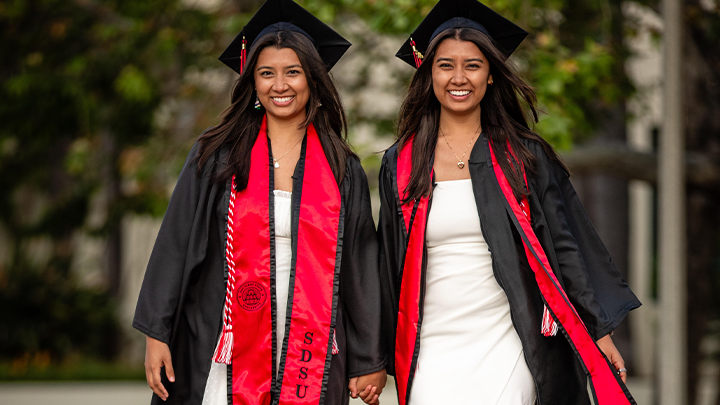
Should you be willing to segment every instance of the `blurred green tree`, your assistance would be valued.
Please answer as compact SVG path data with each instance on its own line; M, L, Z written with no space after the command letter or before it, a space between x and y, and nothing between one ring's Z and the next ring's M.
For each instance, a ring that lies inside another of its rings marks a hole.
M111 296L117 292L119 275L120 219L128 209L152 211L153 195L166 199L164 190L150 190L130 196L120 193L120 156L123 151L146 142L153 134L153 117L162 97L177 93L185 68L204 56L198 43L211 36L211 18L207 13L183 6L180 1L108 0L14 0L0 3L0 48L4 61L0 69L0 185L0 223L8 241L8 253L0 271L0 297L4 310L0 312L0 357L12 357L28 352L46 350L57 359L71 350L86 350L88 354L109 355L115 352L97 344L94 330L103 329L110 335L117 332L117 325L108 314L114 314ZM79 228L106 237L110 295L77 286L69 271L73 250L73 236ZM104 218L90 225L87 220L91 198L99 194Z
M4 62L0 67L0 249L0 307L13 309L0 312L0 358L19 356L29 352L48 351L57 359L74 350L101 356L112 356L95 339L98 331L117 331L114 321L108 323L120 274L120 220L130 211L162 216L168 199L167 179L175 177L198 127L211 125L228 100L213 99L198 76L222 68L215 58L263 1L257 0L10 0L0 3L0 51ZM628 54L623 38L632 32L632 22L623 17L620 0L579 1L561 0L489 0L485 3L526 28L531 34L513 58L523 75L536 87L540 107L545 112L536 130L555 146L564 150L598 132L611 120L626 121L625 102L634 92L623 67ZM695 118L689 126L689 149L716 155L720 98L718 88L720 18L697 0L686 1L687 41L693 52L686 63L705 66L705 70L694 69L688 85L694 91L687 97ZM436 0L299 0L302 5L343 32L348 16L357 15L367 25L368 37L380 34L398 38L408 35L434 5ZM688 222L692 233L704 242L690 245L692 284L700 293L691 295L693 309L691 355L698 358L699 339L709 314L710 281L709 274L718 242L717 189L695 184L690 189L698 208ZM69 271L78 230L107 239L108 288L106 292L81 287ZM351 112L351 119L371 122L381 134L392 134L394 119ZM212 105L185 122L185 112L167 114L167 109L187 101ZM407 68L398 82L398 94L413 71ZM59 331L57 340L48 342L42 331ZM357 45L369 50L372 41L358 38ZM158 125L164 118L177 121L175 127ZM177 135L171 128L185 127L190 135ZM367 54L374 58L392 58L392 54ZM657 1L641 0L642 4L657 7ZM361 80L348 91L354 92L364 85Z
M512 58L524 76L536 89L540 108L543 112L536 130L556 147L562 150L570 149L574 140L586 138L607 118L609 111L624 103L634 90L625 73L623 63L628 54L623 41L625 22L620 9L623 1L607 0L595 2L581 2L565 0L496 0L484 2L506 17L516 22L531 33ZM433 0L396 1L382 0L367 1L359 0L305 0L299 2L328 22L346 13L357 14L366 21L370 29L379 32L404 36L412 31L437 2Z
M187 70L212 67L212 54L219 52L218 39L228 39L237 32L261 3L255 0L230 2L209 11L179 0L31 0L0 3L0 49L7 62L0 67L0 92L4 101L0 107L0 184L5 192L0 199L0 220L10 242L10 253L1 273L1 294L7 294L22 280L20 273L35 272L39 285L58 278L72 279L69 270L73 252L73 235L79 229L107 238L108 287L111 295L116 295L120 273L120 221L127 211L162 214L168 197L165 187L153 181L158 159L148 157L162 150L168 139L153 124L162 102L172 98L191 98L201 91L183 81ZM580 4L566 0L496 0L487 4L527 28L532 34L514 58L524 75L536 86L541 108L549 114L543 116L537 129L557 147L568 149L574 140L592 131L610 107L625 100L632 90L622 70L623 49L619 1ZM405 36L435 4L433 0L406 1L310 0L299 2L326 21L337 22L347 14L357 14L373 32L390 35ZM12 353L1 353L6 356L44 348L40 343L13 346ZM101 202L101 221L87 219L95 200ZM12 323L3 322L0 339L12 339ZM133 181L124 190L122 182L128 172ZM38 312L28 310L27 320ZM387 131L390 123L380 122Z

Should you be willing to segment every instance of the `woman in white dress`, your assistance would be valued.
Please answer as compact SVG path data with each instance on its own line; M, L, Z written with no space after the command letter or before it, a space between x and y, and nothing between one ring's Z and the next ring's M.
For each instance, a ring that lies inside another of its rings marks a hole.
M387 344L395 353L387 370L395 376L401 405L458 404L518 405L545 404L610 405L635 403L624 385L626 375L623 360L609 336L628 311L640 305L616 269L578 201L567 178L565 168L550 145L528 127L520 99L536 120L535 96L531 88L517 76L507 59L528 33L475 0L441 0L396 55L417 68L400 114L398 140L385 154L380 175L381 207L379 229Z

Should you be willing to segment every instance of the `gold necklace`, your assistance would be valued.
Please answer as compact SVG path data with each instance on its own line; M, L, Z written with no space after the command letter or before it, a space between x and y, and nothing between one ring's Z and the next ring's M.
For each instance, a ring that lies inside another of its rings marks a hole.
M273 156L274 166L275 168L279 168L280 167L279 162L282 159L300 143L304 138L304 136L303 136L293 146L280 157L281 158L275 159Z
M440 129L441 134L447 145L458 161L457 165L459 169L463 169L465 165L464 160L463 160L466 154L468 149L474 142L477 135L477 130L470 142L466 147L462 157L458 157L451 146L450 145L443 131L441 130Z

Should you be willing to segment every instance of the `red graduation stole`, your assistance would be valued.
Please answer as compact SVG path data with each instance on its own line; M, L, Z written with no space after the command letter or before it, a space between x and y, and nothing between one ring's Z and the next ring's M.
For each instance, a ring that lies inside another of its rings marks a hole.
M339 269L338 240L340 236L341 199L340 192L313 125L308 126L300 209L294 253L294 266L291 276L291 292L292 310L287 312L289 332L285 334L287 353L276 353L282 358L278 375L283 382L274 382L275 362L273 355L275 337L271 300L271 265L274 269L274 258L271 254L271 237L275 235L270 223L271 170L274 170L268 146L266 118L264 117L260 131L251 153L251 165L247 188L235 193L234 180L231 193L227 232L228 294L225 307L224 329L214 361L231 363L232 381L232 404L247 405L288 404L318 404L324 393L323 381L331 359L330 350L334 325L333 301L337 293L336 278Z
M534 274L544 300L561 327L566 333L564 334L576 351L591 379L598 405L617 405L630 404L618 380L616 373L594 341L553 273L543 249L530 224L529 219L516 199L508 182L491 148L490 149L494 173L508 204L507 208L512 216L524 243L527 259ZM400 405L406 405L412 379L416 368L419 349L419 335L420 297L422 264L429 200L426 196L414 202L409 202L401 207L408 236L408 242L403 267L396 339L395 367ZM409 139L398 153L397 166L397 183L400 201L409 182L412 165L412 147L413 139Z

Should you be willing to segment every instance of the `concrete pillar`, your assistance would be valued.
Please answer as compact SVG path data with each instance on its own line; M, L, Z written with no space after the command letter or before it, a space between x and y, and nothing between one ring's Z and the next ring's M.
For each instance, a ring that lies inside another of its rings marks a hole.
M654 225L654 187L647 182L635 180L629 182L629 264L629 284L644 306L629 314L634 361L631 375L650 387L655 379L657 344L657 327L656 320L657 304L652 294L654 256L656 253L654 243L655 232ZM628 76L639 91L628 101L628 108L632 117L627 126L627 141L630 148L642 152L653 153L655 148L653 136L653 131L661 126L663 119L663 89L662 85L663 63L661 47L653 37L653 32L663 32L663 21L661 16L651 8L635 2L625 2L623 6L623 13L625 17L636 22L637 31L633 36L626 37L626 44L632 53L626 63Z
M683 97L681 72L682 58L682 4L680 0L663 0L662 13L665 23L663 39L664 49L664 120L660 141L658 182L659 200L659 281L660 307L658 323L659 341L658 363L659 383L659 405L687 405L686 302L686 262L685 189L684 153L685 147L682 103Z

